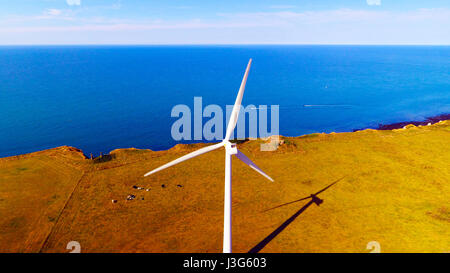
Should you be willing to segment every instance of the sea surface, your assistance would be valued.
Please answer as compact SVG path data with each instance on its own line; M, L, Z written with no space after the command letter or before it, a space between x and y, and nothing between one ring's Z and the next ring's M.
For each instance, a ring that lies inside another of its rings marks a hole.
M279 127L280 135L295 136L317 132L338 132L351 131L356 128L375 128L379 125L412 120L422 120L427 117L450 112L450 47L446 46L50 46L18 47L0 47L0 157L16 155L64 145L69 145L82 149L86 155L105 153L117 148L135 147L156 150L167 149L178 143L171 136L171 126L178 119L171 117L171 109L178 104L185 104L193 108L194 96L202 96L204 105L216 104L222 107L233 105L248 59L254 58L243 101L243 105L279 105L280 122Z

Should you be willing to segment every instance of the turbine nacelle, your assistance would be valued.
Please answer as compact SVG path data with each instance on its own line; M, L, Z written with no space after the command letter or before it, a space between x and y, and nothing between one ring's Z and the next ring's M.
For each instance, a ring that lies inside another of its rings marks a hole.
M224 140L222 143L224 143L224 146L226 150L228 153L228 154L232 155L236 155L238 152L236 145L236 144Z

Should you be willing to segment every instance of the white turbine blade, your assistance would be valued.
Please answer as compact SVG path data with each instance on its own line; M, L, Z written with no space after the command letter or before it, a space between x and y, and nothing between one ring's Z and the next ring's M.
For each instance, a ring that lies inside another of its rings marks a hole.
M238 158L253 169L268 179L273 182L274 180L260 169L256 164L251 161L248 157L238 150L236 156Z
M240 110L240 108L243 96L248 75L252 61L252 59L250 59L247 66L243 79L241 83L239 91L232 111L227 128L225 139L225 140L229 140L233 131L236 126Z
M195 157L208 152L212 151L221 147L223 147L223 143L219 143L209 146L205 147L185 155L179 158L159 167L145 174L144 176L148 176L152 174L172 166L184 161Z

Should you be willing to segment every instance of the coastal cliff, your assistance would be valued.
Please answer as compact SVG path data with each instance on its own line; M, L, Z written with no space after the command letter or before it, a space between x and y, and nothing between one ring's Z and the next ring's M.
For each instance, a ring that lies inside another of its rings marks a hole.
M233 161L233 221L234 251L247 252L258 244L304 206L309 201L297 202L266 211L317 192L338 180L338 182L318 195L324 203L310 206L260 250L270 252L366 252L367 242L375 241L380 243L382 252L449 252L450 204L450 121L442 121L429 126L408 125L394 130L365 130L349 133L315 134L296 137L283 137L274 151L261 151L262 140L251 140L240 143L238 148L275 179L275 183L268 183L238 160ZM0 252L69 252L66 248L68 241L79 241L82 252L219 252L222 238L223 180L223 154L220 150L209 153L145 179L142 174L205 144L177 145L166 151L119 149L91 160L78 149L66 146L24 155L0 159Z

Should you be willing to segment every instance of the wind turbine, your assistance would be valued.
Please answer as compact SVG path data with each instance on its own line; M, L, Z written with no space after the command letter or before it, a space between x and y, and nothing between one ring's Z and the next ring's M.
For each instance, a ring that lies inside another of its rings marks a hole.
M271 181L274 180L266 174L254 163L250 159L237 149L236 144L231 143L229 140L236 126L239 115L242 100L248 75L252 60L250 59L245 72L228 124L225 137L222 142L203 148L183 156L151 171L145 174L144 176L148 176L162 170L182 162L200 155L220 148L225 146L225 185L224 208L224 220L223 243L223 253L232 253L232 173L232 156L234 155L250 167Z

